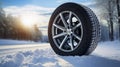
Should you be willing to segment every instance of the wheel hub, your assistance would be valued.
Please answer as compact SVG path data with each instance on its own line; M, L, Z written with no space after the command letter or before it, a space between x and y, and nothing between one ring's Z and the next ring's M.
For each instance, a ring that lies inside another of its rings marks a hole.
M72 33L72 29L67 29L66 33L69 35L73 34Z

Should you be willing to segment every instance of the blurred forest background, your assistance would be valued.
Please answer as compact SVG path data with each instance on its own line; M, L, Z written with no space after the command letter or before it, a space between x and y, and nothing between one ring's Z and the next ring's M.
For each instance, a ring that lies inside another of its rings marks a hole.
M96 7L98 11L96 12L98 13L96 13L99 19L101 26L101 41L106 41L110 40L108 41L120 40L120 0L95 0L96 4Z
M101 41L109 41L120 40L120 0L92 0L95 1L95 5L91 6L91 7L96 8L92 10L94 11L95 9L95 12L100 22L101 28ZM32 25L34 26L27 28L29 27L26 27L22 26L22 25L19 18L14 17L10 15L6 15L6 14L2 8L1 6L0 9L0 38L5 39L9 39L24 40L39 41L41 40L43 35L42 34L38 26L37 28L37 25ZM45 40L44 38L44 40L48 41L47 36ZM97 8L97 12L96 10Z
M8 39L23 40L38 41L40 41L42 36L42 34L40 30L39 31L39 27L36 26L38 25L34 25L30 27L24 26L22 24L19 18L14 17L10 15L6 15L5 11L1 8L3 7L0 7L0 38L3 39Z

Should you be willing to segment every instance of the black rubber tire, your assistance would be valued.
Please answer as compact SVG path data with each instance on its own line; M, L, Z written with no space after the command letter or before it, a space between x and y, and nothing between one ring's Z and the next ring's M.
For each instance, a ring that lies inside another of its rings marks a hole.
M100 27L99 22L96 16L91 9L88 8L82 5L74 3L68 2L70 3L65 3L59 6L53 13L50 19L48 29L48 33L49 41L51 46L55 52L56 53L59 55L66 56L73 55L71 56L77 55L81 56L82 55L88 55L92 52L93 52L96 47L98 42L100 38ZM71 11L75 13L81 21L83 28L83 36L80 44L75 50L68 52L63 51L59 49L56 45L53 40L52 31L52 29L53 23L57 15L61 12L63 11Z

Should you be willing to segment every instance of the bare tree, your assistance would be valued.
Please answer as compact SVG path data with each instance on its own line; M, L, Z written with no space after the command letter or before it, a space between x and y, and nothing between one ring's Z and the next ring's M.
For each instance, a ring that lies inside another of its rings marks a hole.
M120 39L120 0L116 0L117 9L118 19L119 31L119 41Z
M3 34L3 38L6 38L7 33L6 35L7 28L6 25L7 27L6 22L7 22L6 19L5 14L2 8L0 6L0 23L1 27L3 30L2 29Z
M109 0L108 3L108 10L109 16L109 20L108 25L109 23L108 27L109 25L109 36L111 41L115 40L114 39L114 35L113 26L113 20L112 22L113 18L113 15L112 17L113 12L112 9L113 11L112 6L112 1Z

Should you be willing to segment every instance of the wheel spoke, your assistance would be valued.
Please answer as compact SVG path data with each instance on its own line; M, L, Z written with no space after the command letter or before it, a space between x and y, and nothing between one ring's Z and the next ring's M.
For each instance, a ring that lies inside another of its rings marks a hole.
M69 20L68 18L69 22L69 27L71 27L71 23L72 17L72 12L69 12Z
M74 37L78 39L79 40L81 40L81 38L75 34L73 33L72 33Z
M61 29L59 30L65 31L65 28L59 25L53 24L53 26L56 26L54 27Z
M81 26L81 23L78 23L75 27L71 28L74 30L78 27Z
M60 17L65 27L66 28L67 28L67 24L64 17L63 17L62 13L60 13Z
M71 48L72 51L73 49L73 38L71 34L70 36L70 44L69 44Z
M68 34L64 32L59 34L58 34L54 36L53 37L53 38L57 38L65 35Z
M59 47L61 50L61 48L67 39L68 36L65 36Z

